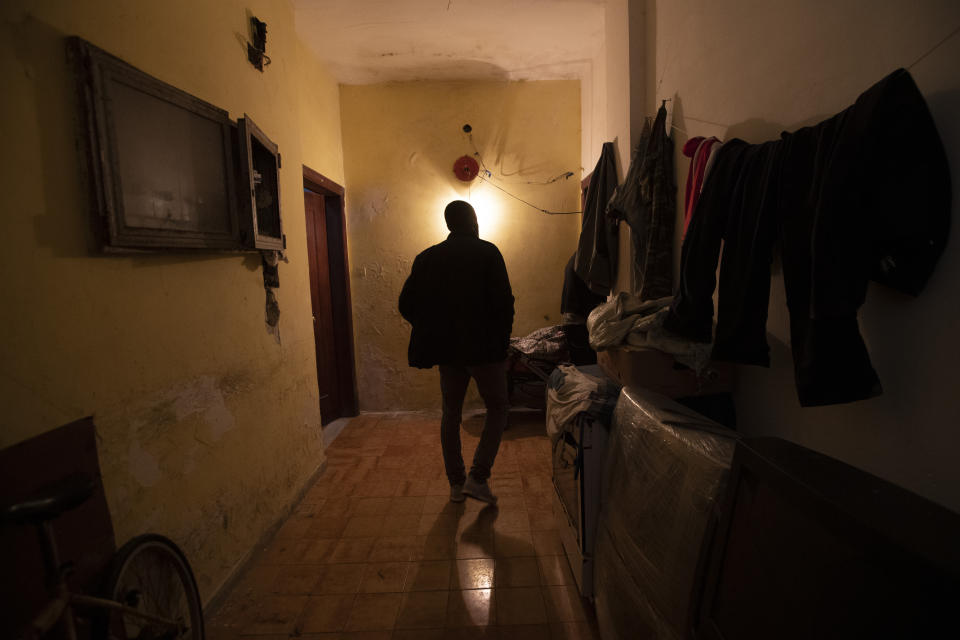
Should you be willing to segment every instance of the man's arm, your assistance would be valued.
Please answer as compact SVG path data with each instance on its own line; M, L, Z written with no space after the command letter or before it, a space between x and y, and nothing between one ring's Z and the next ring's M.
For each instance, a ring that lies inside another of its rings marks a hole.
M488 273L486 297L490 309L492 322L498 331L497 335L502 341L502 345L505 350L508 345L511 333L514 314L514 298L504 260L499 250L494 247L493 255Z
M422 262L420 256L417 256L413 263L410 274L403 285L399 299L398 307L402 317L412 324L422 306L421 301L420 289Z

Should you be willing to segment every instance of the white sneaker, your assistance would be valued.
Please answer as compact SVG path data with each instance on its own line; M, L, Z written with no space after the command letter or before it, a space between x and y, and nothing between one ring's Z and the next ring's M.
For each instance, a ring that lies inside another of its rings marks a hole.
M466 481L462 488L462 493L477 500L493 505L497 503L497 497L490 490L486 482L479 482L469 475Z
M465 502L465 497L463 493L463 485L456 484L458 485L451 485L450 494L450 501L456 503Z

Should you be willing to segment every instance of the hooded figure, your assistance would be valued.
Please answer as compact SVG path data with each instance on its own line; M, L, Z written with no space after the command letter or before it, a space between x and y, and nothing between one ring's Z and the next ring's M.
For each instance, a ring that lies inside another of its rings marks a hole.
M444 214L450 233L446 240L425 250L416 257L399 299L399 312L413 326L407 358L411 367L429 368L439 364L443 408L441 439L447 475L451 485L451 500L463 501L463 493L491 503L497 501L486 485L507 419L508 403L506 372L506 358L514 312L514 301L504 261L496 245L480 239L476 214L472 206L463 200L447 204ZM471 376L475 380L487 409L486 424L467 480L461 453L459 432L463 401Z

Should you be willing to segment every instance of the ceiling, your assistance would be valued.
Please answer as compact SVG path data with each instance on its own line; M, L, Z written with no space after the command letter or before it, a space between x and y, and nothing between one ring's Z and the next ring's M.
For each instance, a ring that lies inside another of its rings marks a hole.
M602 49L604 29L604 0L293 0L299 36L328 66L338 81L344 84L365 84L393 81L430 80L532 80L584 78Z

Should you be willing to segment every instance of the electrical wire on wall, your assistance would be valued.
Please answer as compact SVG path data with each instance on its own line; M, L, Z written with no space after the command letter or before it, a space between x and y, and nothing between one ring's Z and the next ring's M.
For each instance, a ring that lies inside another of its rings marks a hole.
M581 214L583 211L553 211L542 208L509 192L492 181L489 176L485 176L482 174L477 176L480 180L502 192L508 196L547 215L568 215Z
M553 211L536 205L512 193L494 182L494 174L486 165L472 137L472 127L468 124L464 124L463 129L473 150L473 155L478 161L481 170L477 173L477 178L508 196L542 213L549 215L570 215L581 214L583 211ZM553 184L568 179L575 174L571 171L567 171L545 181L540 182L530 181L516 184L545 185Z
M522 184L535 185L547 185L552 184L559 181L568 179L574 175L574 172L570 171L567 171L545 181L527 181Z

